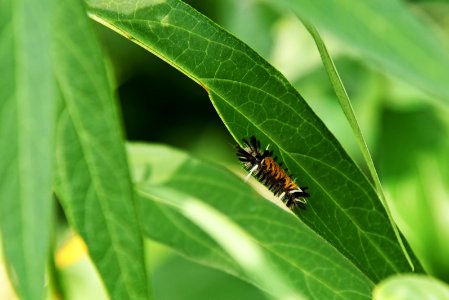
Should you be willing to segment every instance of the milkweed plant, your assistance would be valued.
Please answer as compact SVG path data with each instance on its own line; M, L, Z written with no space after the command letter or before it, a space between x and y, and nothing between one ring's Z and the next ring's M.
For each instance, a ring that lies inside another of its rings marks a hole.
M449 81L448 26L443 17L449 6L442 2L377 0L379 6L358 0L286 1L251 1L223 0L212 3L190 1L195 8L179 0L134 0L126 1L72 0L60 1L0 0L0 151L0 222L2 247L0 299L417 299L449 299L449 271L447 217L449 213L448 122Z

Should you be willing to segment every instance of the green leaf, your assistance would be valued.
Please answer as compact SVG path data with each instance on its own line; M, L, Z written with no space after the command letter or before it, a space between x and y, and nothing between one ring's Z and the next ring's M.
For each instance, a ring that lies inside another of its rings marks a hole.
M380 198L384 206L391 224L393 228L398 241L404 253L413 269L413 263L402 241L402 239L392 217L383 191L382 186L367 145L357 121L351 102L341 79L323 40L321 38L315 27L311 24L303 20L302 22L313 38L321 57L322 61L338 100L341 107L353 131L354 135L367 166Z
M139 189L139 194L154 201L174 207L175 211L209 235L218 245L222 249L239 265L248 278L258 285L265 288L269 292L280 299L286 299L297 300L304 299L302 295L296 290L290 280L269 261L258 244L253 241L253 237L223 214L204 202L194 197L169 188L154 186Z
M49 20L52 9L52 1L0 0L0 68L1 72L0 85L0 147L2 155L0 161L0 224L4 251L10 278L20 299L44 299L44 281L45 265L49 249L49 229L51 217L54 141L55 105L54 83L51 68L52 64L50 44L51 28Z
M373 300L442 300L449 299L449 286L443 282L429 276L405 274L405 275L393 276L381 282L375 289L373 295Z
M242 180L223 168L208 164L189 157L183 153L164 146L132 145L129 150L136 185L141 196L142 222L146 235L171 247L197 261L235 275L282 299L281 294L299 289L307 298L320 299L368 299L374 283L333 247L302 223L292 213L283 210L259 196Z
M137 216L137 211L130 179L116 104L111 85L108 81L102 55L82 5L78 0L58 2L55 18L55 72L63 100L63 104L59 115L57 133L57 176L56 190L69 221L81 235L89 249L89 253L97 267L112 299L148 299L149 295L143 250L143 240Z
M449 91L446 86L449 79L449 60L447 54L448 48L443 42L438 40L435 34L431 29L431 25L422 23L408 10L402 1L380 0L375 2L354 0L327 0L319 1L297 0L283 0L279 1L269 1L276 7L284 7L292 10L302 18L317 26L320 32L324 30L331 32L347 45L353 48L373 65L389 74L397 76L413 85L421 88L430 94L449 102Z
M216 109L228 128L237 140L252 135L258 136L264 148L268 144L302 186L310 186L310 204L305 211L298 212L301 220L340 251L372 280L376 281L391 274L411 270L396 239L384 209L373 187L298 93L279 72L243 43L185 4L177 0L122 2L110 7L106 2L91 0L88 5L91 16L98 21L126 36L170 63L200 84L207 90Z
M187 300L210 299L231 299L262 300L267 299L267 295L262 293L259 289L237 278L211 268L206 267L186 259L178 255L163 260L162 264L156 267L153 272L154 293L156 299L180 299ZM176 289L172 288L176 285Z

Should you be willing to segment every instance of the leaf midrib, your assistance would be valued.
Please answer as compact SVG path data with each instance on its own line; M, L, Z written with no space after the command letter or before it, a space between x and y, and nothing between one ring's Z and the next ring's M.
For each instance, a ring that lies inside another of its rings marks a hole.
M359 228L359 224L349 215L344 213L344 211L338 203L327 191L321 184L320 185L313 176L310 176L310 173L305 170L299 163L296 163L298 167L302 169L316 184L336 205L335 206L343 212L348 218L350 220L356 225L357 230L359 234L364 232ZM231 107L242 116L248 120L248 122L252 124L260 131L265 135L271 139L269 140L275 141L271 137L267 132L263 130L254 123L246 116L236 109L236 107L230 104L227 100L217 93L215 93ZM396 272L400 272L397 268L384 254L375 243L374 243L369 235L364 235L373 247L383 257L388 259L384 260L390 264ZM273 143L277 146L281 153L279 154L285 153L292 161L296 161L291 154L287 152L284 148L280 146L276 143ZM313 231L319 233L309 226ZM364 273L366 272L360 270ZM364 274L367 276L369 274ZM324 238L321 234L322 238ZM334 231L329 231L332 232Z

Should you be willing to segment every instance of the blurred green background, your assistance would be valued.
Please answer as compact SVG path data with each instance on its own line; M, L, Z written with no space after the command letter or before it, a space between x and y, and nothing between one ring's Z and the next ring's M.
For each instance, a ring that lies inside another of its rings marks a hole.
M373 156L397 223L428 272L449 283L449 154L449 107L440 101L418 90L408 83L384 73L381 67L365 63L363 57L326 32L321 32L344 83L355 110L358 120ZM239 168L234 152L234 142L210 102L204 89L166 63L131 42L98 24L93 24L103 45L119 96L127 140L169 144L185 150L198 157L232 168ZM215 1L186 1L191 5L248 44L284 74L333 133L360 167L365 171L365 166L350 128L341 110L312 39L295 15L278 11L260 1L246 0L219 0ZM221 272L210 269L189 261L168 249L153 243L148 244L156 299L262 299L264 294L248 284ZM81 255L62 267L62 285L66 287L70 299L99 299L104 296L94 270L85 255ZM449 4L444 1L410 1L406 4L416 16L432 26L444 41L449 41ZM61 246L72 237L69 233L62 232ZM9 296L0 294L1 300ZM62 246L61 251L70 251Z

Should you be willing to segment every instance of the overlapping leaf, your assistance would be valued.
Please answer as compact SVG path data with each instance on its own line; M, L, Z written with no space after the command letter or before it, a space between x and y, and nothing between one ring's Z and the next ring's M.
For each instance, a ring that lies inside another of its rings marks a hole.
M164 146L133 145L130 149L130 158L138 191L141 196L142 222L146 234L151 238L166 244L197 261L233 274L282 299L289 290L278 288L281 277L286 276L282 281L284 285L288 284L289 289L299 291L309 299L369 299L373 282L333 247L303 224L291 213L283 210L258 195L243 181L223 168L208 164L189 157L183 153ZM244 230L244 235L260 248L262 258L250 251L244 242L237 242L236 233L230 234L224 223L218 220L225 215L234 225ZM223 243L228 243L246 259L238 260L230 255ZM218 211L211 215L210 210ZM272 278L273 274L280 278Z
M332 244L370 278L375 281L394 273L411 270L395 237L385 212L372 186L324 125L311 110L299 94L282 75L246 45L182 2L174 0L158 1L136 1L115 3L111 6L109 2L89 0L89 11L93 18L131 39L168 62L202 85L208 92L220 116L237 140L250 135L256 135L265 147L269 144L276 154L298 180L299 184L309 186L311 197L307 210L299 213L301 220Z
M403 244L402 238L392 218L380 181L380 179L375 168L372 158L357 121L354 111L341 79L324 43L314 26L303 20L303 23L313 38L316 44L325 68L331 82L340 105L352 129L357 142L362 153L381 201L385 208L398 241L403 249L405 255L412 265L413 264L406 249Z
M102 55L82 5L78 0L58 2L55 18L55 45L54 50L55 72L63 101L58 121L57 132L57 176L56 190L70 222L79 232L89 248L89 253L97 267L112 299L148 299L148 285L145 273L145 262L143 254L143 243L140 229L137 219L137 210L134 202L118 115L112 89L107 77Z

